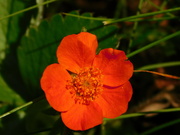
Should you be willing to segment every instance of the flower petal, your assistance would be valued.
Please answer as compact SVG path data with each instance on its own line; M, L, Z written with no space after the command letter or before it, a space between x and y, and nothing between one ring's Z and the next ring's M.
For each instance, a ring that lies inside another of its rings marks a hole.
M104 88L104 90L102 94L95 102L98 103L101 108L103 113L103 117L108 118L114 118L121 115L121 114L125 113L128 107L128 103L132 95L132 88L130 83L128 82L123 85L119 87L115 88L107 89L109 88Z
M127 101L129 102L131 100L133 92L133 90L130 82L129 81L127 82L122 86L126 94L125 96Z
M90 105L75 104L71 109L66 112L61 113L62 119L65 125L69 128L73 130L86 130L93 127L98 125L102 123L103 118L102 116L102 112L99 106L96 104L92 102Z
M67 71L59 64L51 64L45 69L42 77L40 83L41 83L41 87L44 91L47 99L50 105L56 110L61 112L62 111L66 111L73 105L74 101L72 100L70 92L65 88L66 86L67 80L71 80L71 77Z
M102 70L102 72L104 76L103 81L104 85L116 87L117 86L119 86L123 84L129 80L133 73L133 66L131 62L127 60L127 58L124 52L119 50L111 49L113 48L107 48L109 49L104 49L100 51L100 52L95 58L93 65L94 66Z
M98 45L96 36L87 32L82 32L76 35L77 34L75 34L64 37L59 46L57 50L57 52L58 62L62 65L67 69L72 72L77 73L81 67L87 67L91 65L94 58L96 54L96 50Z

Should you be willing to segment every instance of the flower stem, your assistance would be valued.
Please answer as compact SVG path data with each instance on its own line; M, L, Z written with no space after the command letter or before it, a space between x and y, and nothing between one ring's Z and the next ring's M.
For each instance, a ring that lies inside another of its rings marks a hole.
M101 124L101 135L106 135L106 132L105 127L106 121L102 121L104 122Z
M42 96L40 97L28 102L27 103L13 109L1 115L0 114L0 119L9 115L21 109L31 105L34 103L41 101L43 98L44 100L44 96Z

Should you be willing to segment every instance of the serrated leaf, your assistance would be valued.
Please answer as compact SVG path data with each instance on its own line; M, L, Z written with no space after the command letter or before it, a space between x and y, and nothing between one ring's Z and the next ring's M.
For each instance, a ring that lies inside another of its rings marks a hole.
M81 31L84 26L87 30L87 31L96 35L99 41L99 49L108 48L113 48L116 46L117 42L117 38L114 36L117 30L117 27L113 26L103 26L103 23L100 21L88 20L76 17L69 16L63 17L60 14L53 16L51 20L47 21L42 21L40 25L37 29L30 28L29 31L28 35L23 37L21 41L21 45L18 50L18 56L19 60L20 68L23 78L26 83L28 88L29 88L29 93L32 97L33 96L37 95L43 91L41 91L37 90L40 88L39 83L39 81L43 71L47 65L57 62L56 54L56 50L62 38L66 36L71 34L75 34L81 32ZM86 13L82 15L85 16L93 16L89 13ZM73 14L77 14L78 16L78 11L74 11Z

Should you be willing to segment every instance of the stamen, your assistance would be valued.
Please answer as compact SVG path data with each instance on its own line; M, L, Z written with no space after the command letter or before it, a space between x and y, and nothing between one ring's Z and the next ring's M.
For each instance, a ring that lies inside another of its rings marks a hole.
M97 68L91 67L86 67L81 69L78 74L72 76L72 81L68 80L67 83L66 87L72 95L72 96L74 99L75 103L77 103L87 105L92 101L93 101L101 94L103 89L102 88L103 84L102 83L102 78L103 76L101 72L102 71Z

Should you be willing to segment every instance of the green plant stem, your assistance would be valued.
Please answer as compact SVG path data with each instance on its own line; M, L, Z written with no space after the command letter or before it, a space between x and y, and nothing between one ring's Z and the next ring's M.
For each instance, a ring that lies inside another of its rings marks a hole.
M44 96L42 96L38 98L33 100L34 101L30 101L25 104L24 104L9 111L1 115L0 114L0 119L9 115L17 111L19 111L19 110L31 105L34 103L41 101L43 98L44 100Z
M180 35L180 31L179 31L177 32L176 32L161 39L147 45L127 55L128 59L129 58L137 54L150 48L157 45L162 42L172 38L176 36Z
M104 122L101 124L101 135L106 135L106 126L105 128L106 121L102 121Z
M129 48L131 48L135 34L136 28L137 30L138 22L139 21L135 21L134 23L132 32L131 37L129 44ZM136 14L138 16L140 13L141 7L142 9L142 4L144 0L141 0L139 1L138 10ZM128 52L130 51L129 49Z
M68 13L61 13L68 16L76 17L84 19L94 20L99 21L103 21L104 25L115 23L119 22L128 21L136 21L135 19L146 17L155 15L160 14L166 13L173 12L180 10L180 7L176 8L174 8L160 11L148 13L137 15L132 16L128 17L126 17L119 19L110 19L99 17L89 17L77 15L72 14ZM142 19L141 20L142 22Z
M33 101L31 101L27 103L18 107L11 110L1 115L0 114L0 119L9 115L17 111L30 105L33 104Z
M170 62L160 63L148 65L138 68L137 70L148 70L155 69L161 67L167 67L176 66L180 66L180 61L172 61L174 62Z
M163 8L167 3L167 1L164 1L162 6L160 7L155 4L150 0L147 1L154 7L159 10L163 10ZM170 13L168 13L166 14L172 17L174 17L174 15Z
M26 12L33 9L43 5L51 3L56 1L58 0L48 0L50 1L46 1L40 4L35 5L30 7L16 12L8 15L0 18L0 21L7 18L14 16L21 13Z
M146 17L155 15L160 14L172 12L180 10L180 7L176 7L178 8L174 8L166 10L165 10L154 12L147 13L143 14L137 15L132 16L119 19L114 19L103 21L104 25L115 23L124 21L128 21L133 19Z
M142 133L139 135L148 135L153 133L157 131L167 127L175 124L180 123L180 119L176 119L176 120L171 121L161 125L160 126L156 126L156 127Z
M118 0L118 1L115 12L114 17L115 18L119 18L121 15L122 17L127 15L127 10L126 12L127 5L127 1L125 0Z
M65 14L64 15L78 18L86 19L90 20L103 21L107 20L111 20L113 19L109 19L102 17L90 17L78 15L73 14L69 13L62 12L64 13L61 14Z
M127 21L131 22L144 21L158 21L167 20L174 19L178 19L178 17L174 16L176 17L167 17L155 18L149 19L137 18L129 20ZM68 13L61 13L68 16L80 18L85 19L93 20L100 21L111 20L113 19L101 18L96 17L98 18L93 17L89 17L77 15Z
M168 20L177 19L179 18L175 16L173 17L165 17L157 18L147 19L143 19L139 18L128 21L131 22L137 22L138 20L138 22L142 21L146 22L144 21L159 21Z
M132 113L128 114L124 114L120 116L113 119L105 118L103 119L106 121L114 120L119 119L130 118L134 117L143 116L147 114L156 113L162 113L175 112L180 111L180 108L171 108L169 109L165 109L154 111L144 112Z

